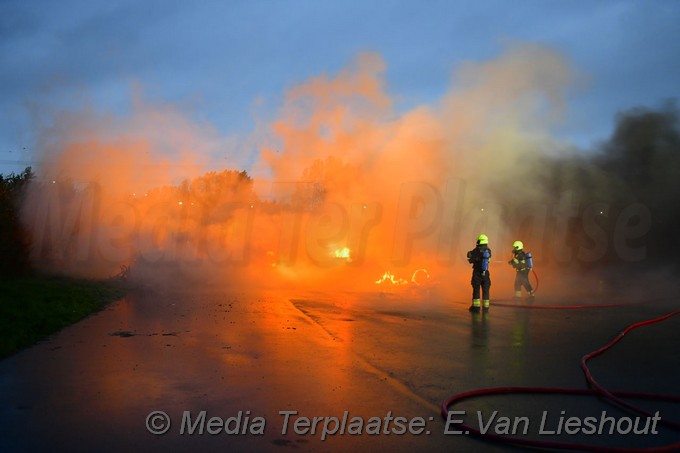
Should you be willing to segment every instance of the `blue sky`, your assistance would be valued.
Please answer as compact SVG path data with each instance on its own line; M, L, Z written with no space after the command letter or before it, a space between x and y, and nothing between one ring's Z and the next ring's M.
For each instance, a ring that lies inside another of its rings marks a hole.
M466 62L483 62L499 56L511 43L526 42L546 46L562 55L581 76L579 84L568 92L565 122L554 131L557 136L584 149L609 136L617 112L639 106L655 107L680 95L680 0L630 1L512 1L372 1L250 0L243 1L49 0L1 0L0 11L0 172L19 171L36 159L40 128L48 126L51 113L82 109L84 104L101 113L123 114L131 108L131 91L138 86L149 101L181 106L195 123L211 125L223 137L246 137L255 127L254 116L273 116L287 89L314 76L339 72L361 52L378 52L385 61L387 89L401 110L435 102L449 89L455 69Z

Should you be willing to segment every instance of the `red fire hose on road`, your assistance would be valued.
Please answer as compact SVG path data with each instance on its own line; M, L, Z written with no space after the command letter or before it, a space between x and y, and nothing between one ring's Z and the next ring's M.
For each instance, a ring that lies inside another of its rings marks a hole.
M623 338L623 336L633 329L666 320L680 313L680 311L675 311L660 317L639 322L628 326L611 341L602 347L582 357L581 366L585 374L586 379L591 389L550 388L528 387L499 387L483 389L461 393L453 396L444 401L441 406L441 414L444 420L448 420L450 406L462 400L490 395L522 393L543 394L559 394L590 395L603 397L618 405L643 415L652 416L649 412L634 406L622 400L623 397L680 402L680 396L632 392L611 392L602 387L593 377L587 366L589 360L600 355L612 347ZM599 452L657 452L680 451L680 442L663 446L642 448L607 447L605 446L527 439L504 435L485 433L469 425L462 423L456 423L457 427L474 435L491 441L523 446L554 449L564 449ZM680 430L680 424L661 418L660 422L676 430Z
M494 301L493 306L498 307L530 309L543 309L562 310L567 309L571 310L578 309L607 308L620 307L634 305L631 303L602 304L580 305L547 305L525 304L510 304ZM537 292L539 285L539 280L535 270L532 269L532 273L536 281L534 292L535 294Z

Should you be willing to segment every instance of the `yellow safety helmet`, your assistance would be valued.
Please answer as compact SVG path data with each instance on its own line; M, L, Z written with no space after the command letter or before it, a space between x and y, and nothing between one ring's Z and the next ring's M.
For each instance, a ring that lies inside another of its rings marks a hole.
M516 250L522 250L523 248L523 243L520 241L515 241L513 244L513 248Z
M477 239L477 244L488 244L488 237L484 234L480 234Z

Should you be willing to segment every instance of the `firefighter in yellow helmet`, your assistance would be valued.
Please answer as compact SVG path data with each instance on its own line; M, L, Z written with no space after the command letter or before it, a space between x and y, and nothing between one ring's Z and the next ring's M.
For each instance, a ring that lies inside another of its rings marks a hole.
M524 287L528 293L530 298L533 298L534 294L533 288L529 280L529 274L532 270L533 264L531 254L524 251L524 244L520 241L515 241L513 244L513 258L508 262L516 271L515 281L514 282L515 298L521 298L522 294L522 287Z
M475 248L467 253L468 262L472 265L472 276L471 281L472 289L472 303L469 309L472 312L479 312L481 308L486 313L490 306L490 290L491 282L488 268L491 256L491 250L488 245L489 241L488 237L484 234L480 234L477 239ZM480 288L481 290L481 301L480 298Z

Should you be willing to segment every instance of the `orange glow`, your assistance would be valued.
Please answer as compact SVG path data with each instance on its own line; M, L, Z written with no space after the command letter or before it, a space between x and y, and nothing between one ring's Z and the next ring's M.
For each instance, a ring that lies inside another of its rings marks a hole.
M275 120L258 128L247 143L257 145L247 173L238 168L245 150L219 137L212 128L193 123L175 107L147 105L135 97L130 117L108 116L87 111L58 117L44 138L45 163L36 169L39 178L29 192L22 217L33 235L33 259L40 267L71 274L106 277L116 274L123 263L132 267L132 275L171 279L177 274L202 282L208 280L231 285L287 285L328 290L366 287L375 288L371 275L384 275L377 282L398 285L410 283L433 285L430 275L446 275L446 288L469 287L469 266L464 257L482 228L489 234L494 252L512 243L511 230L488 188L489 181L511 175L516 162L529 162L541 148L537 142L548 99L550 107L568 73L563 61L546 49L517 49L486 65L466 65L457 84L434 105L419 105L399 113L385 87L385 64L378 54L363 54L339 74L314 77L288 91ZM528 205L541 202L541 194L519 187L515 195ZM220 149L220 169L207 162L211 144ZM541 257L537 239L531 249L535 256Z

